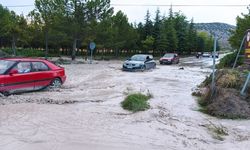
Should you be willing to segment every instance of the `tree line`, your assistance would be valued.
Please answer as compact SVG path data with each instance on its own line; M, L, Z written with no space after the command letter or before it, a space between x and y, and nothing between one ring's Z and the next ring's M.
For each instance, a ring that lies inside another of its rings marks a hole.
M44 50L46 58L50 53L61 55L70 55L74 60L77 55L83 55L88 53L88 46L90 42L94 41L97 45L95 52L97 54L118 56L129 55L136 53L148 53L159 56L167 52L175 52L181 54L190 54L199 51L211 51L213 48L213 37L204 32L197 32L194 25L193 20L188 21L185 15L180 12L173 12L171 7L167 16L162 16L158 8L153 18L147 10L144 23L129 23L127 16L121 10L114 14L114 10L110 5L110 0L35 0L35 9L29 13L26 18L22 15L18 15L4 7L0 4L0 47L11 47L13 54L16 55L16 47L23 48L29 48L39 50Z

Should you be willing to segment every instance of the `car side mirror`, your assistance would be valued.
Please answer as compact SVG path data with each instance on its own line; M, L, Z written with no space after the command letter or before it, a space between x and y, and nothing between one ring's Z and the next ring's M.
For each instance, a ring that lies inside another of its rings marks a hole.
M16 69L12 69L11 71L10 69L9 75L18 74L18 70Z

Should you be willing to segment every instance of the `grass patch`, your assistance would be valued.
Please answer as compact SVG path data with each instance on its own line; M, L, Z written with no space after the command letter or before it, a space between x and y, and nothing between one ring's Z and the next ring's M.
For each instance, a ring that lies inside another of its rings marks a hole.
M139 111L143 111L149 109L150 107L149 103L148 102L148 101L151 97L151 95L146 95L139 93L136 93L128 95L125 99L121 104L124 109L135 112Z
M213 138L214 138L218 140L222 141L224 140L224 136L228 136L229 135L227 130L224 126L220 125L216 125L211 122L210 121L210 125L207 126L207 128L211 133Z

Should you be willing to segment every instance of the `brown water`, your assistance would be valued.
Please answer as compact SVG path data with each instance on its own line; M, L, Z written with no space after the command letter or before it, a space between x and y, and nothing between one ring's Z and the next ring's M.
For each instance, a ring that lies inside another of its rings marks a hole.
M195 97L191 96L192 90L198 84L204 80L206 75L211 71L207 66L211 62L207 59L198 60L190 58L184 58L181 65L163 66L158 66L153 70L142 72L123 72L120 70L122 62L117 61L103 62L99 62L95 64L66 65L65 67L68 78L64 86L60 89L47 91L27 93L5 97L0 99L0 129L0 150L62 150L121 149L152 149L159 150L174 149L178 150L183 149L221 149L225 150L232 149L249 149L250 145L250 131L249 127L250 121L238 120L221 120L206 115L199 112ZM145 112L132 113L122 109L120 103L125 97L127 93L132 93L134 92L152 93L153 97L150 101L151 108ZM229 135L221 135L222 139L217 139L213 128L223 128ZM183 64L184 70L179 69Z

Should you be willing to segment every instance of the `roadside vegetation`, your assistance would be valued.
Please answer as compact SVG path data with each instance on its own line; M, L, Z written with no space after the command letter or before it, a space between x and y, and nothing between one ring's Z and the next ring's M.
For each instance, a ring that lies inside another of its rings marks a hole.
M148 102L148 101L151 97L151 95L146 95L139 93L136 93L128 95L125 99L121 104L124 109L134 112L142 111L146 110L150 108L150 106Z
M247 73L236 69L235 70L229 69L221 69L216 71L215 82L215 87L212 92L211 85L212 79L211 75L205 79L203 83L199 86L199 90L193 93L193 95L198 97L198 102L200 106L200 111L220 118L237 119L250 119L250 99L249 95L250 93L250 89L246 91L246 96L242 96L240 95L240 91L246 79L247 75Z
M44 51L41 49L37 49L21 48L17 48L16 51L16 56L23 57L44 57ZM9 48L3 48L0 50L6 54L6 55L13 56L12 53L13 55L13 50ZM57 57L59 56L55 53L50 53L49 52L48 57ZM0 55L1 57L1 53Z
M235 59L237 55L237 51L234 52L229 54L225 56L221 59L220 58L220 62L216 67L217 69L228 68L232 68L234 64ZM243 64L243 58L241 57L239 57L237 62L236 66L239 66Z
M223 126L221 124L217 125L210 121L209 120L209 124L205 125L205 126L208 130L213 138L218 140L222 141L226 138L224 137L229 135L227 129Z

